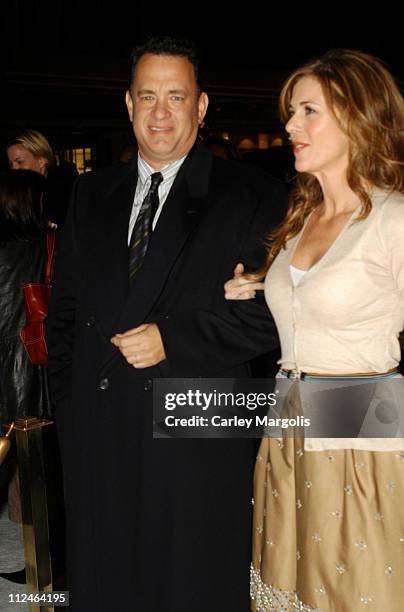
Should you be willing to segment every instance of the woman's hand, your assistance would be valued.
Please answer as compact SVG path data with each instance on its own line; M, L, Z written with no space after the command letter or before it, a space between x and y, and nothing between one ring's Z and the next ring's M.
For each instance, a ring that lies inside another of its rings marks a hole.
M225 293L225 298L228 300L245 300L254 298L257 290L264 290L264 283L250 280L243 276L244 271L244 267L242 263L238 263L234 270L234 277L225 283L224 287Z

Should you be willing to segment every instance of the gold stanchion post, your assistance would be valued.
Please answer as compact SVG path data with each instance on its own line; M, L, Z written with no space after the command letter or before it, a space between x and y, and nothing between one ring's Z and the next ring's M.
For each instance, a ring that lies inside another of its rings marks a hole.
M14 429L17 447L17 455L20 485L21 503L27 586L27 593L52 592L52 577L49 538L47 503L44 460L43 453L42 428L53 423L52 421L40 419L33 417L19 418L14 425ZM42 605L33 603L29 605L29 612L54 612L54 605Z

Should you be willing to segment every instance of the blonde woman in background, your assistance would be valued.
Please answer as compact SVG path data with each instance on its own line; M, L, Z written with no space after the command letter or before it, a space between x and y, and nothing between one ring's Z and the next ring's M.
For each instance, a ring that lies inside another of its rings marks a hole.
M61 161L57 167L51 146L43 134L35 130L26 130L16 135L8 144L6 148L10 168L14 170L25 169L35 171L47 178L46 182L43 201L47 218L59 229L63 227L72 187L77 175L77 169L72 162Z
M49 171L53 169L54 165L54 156L50 145L44 135L37 131L33 130L26 130L15 136L8 144L6 148L9 162L11 169L28 169L38 172L44 176L47 176Z
M241 263L225 287L227 299L248 299L265 286L265 297L278 327L282 352L279 377L296 378L301 389L309 381L375 380L384 382L401 376L396 372L400 358L399 333L404 325L404 195L403 166L404 144L404 103L393 78L378 59L358 51L334 50L294 71L281 91L280 108L293 148L298 175L285 220L272 235L266 269L254 276L243 276ZM362 610L401 612L404 608L404 451L403 439L315 439L310 442L288 436L282 440L264 437L257 458L255 477L253 551L251 592L253 610L355 612Z

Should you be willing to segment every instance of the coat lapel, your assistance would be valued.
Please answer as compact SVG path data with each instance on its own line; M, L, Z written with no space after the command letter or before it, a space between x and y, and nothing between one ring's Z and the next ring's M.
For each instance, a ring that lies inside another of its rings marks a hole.
M128 291L128 262L127 233L130 211L126 213L126 228L123 220L114 221L114 243L120 246L112 261L109 274L119 265L124 269L125 282L121 270L119 271L121 289L116 299L112 292L109 299L109 321L113 322L111 336L119 332L123 332L142 324L147 318L162 291L168 276L189 237L199 222L201 213L210 205L207 197L212 159L212 155L202 144L196 143L181 168L170 191L151 239L144 262ZM118 353L112 344L103 361L104 367ZM118 240L119 232L124 234L126 248L122 248L122 240ZM126 299L121 300L126 291ZM105 291L109 290L106 284ZM115 318L111 315L115 312Z
M127 245L129 221L133 203L137 180L137 172L136 163L129 165L123 179L114 184L104 196L104 215L101 215L100 221L103 225L100 235L104 237L99 247L99 262L97 262L98 277L96 283L97 320L99 321L102 330L108 338L124 306L128 291L128 243Z
M201 213L206 210L208 204L207 199L208 185L212 156L203 146L197 143L191 151L180 170L172 187L165 203L151 240L144 263L135 278L130 288L127 300L118 323L118 331L123 331L139 325L144 322L163 289L166 280L174 264L190 235L199 222Z

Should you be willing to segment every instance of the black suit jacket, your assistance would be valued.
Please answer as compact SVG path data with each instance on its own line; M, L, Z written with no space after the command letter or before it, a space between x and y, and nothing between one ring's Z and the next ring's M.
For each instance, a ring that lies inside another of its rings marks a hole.
M76 183L61 245L47 329L50 359L49 364L65 471L71 601L73 610L110 610L110 599L118 588L122 609L167 612L230 610L244 612L248 609L248 575L250 536L251 481L255 446L248 440L152 440L152 379L159 377L249 376L249 360L277 345L277 334L271 317L263 301L226 302L222 288L239 260L253 270L263 262L265 234L283 218L287 194L282 184L256 168L217 159L198 141L181 167L156 225L143 266L129 289L127 235L137 178L136 163L84 175ZM158 323L168 360L145 370L133 369L110 342L112 336L147 322Z

